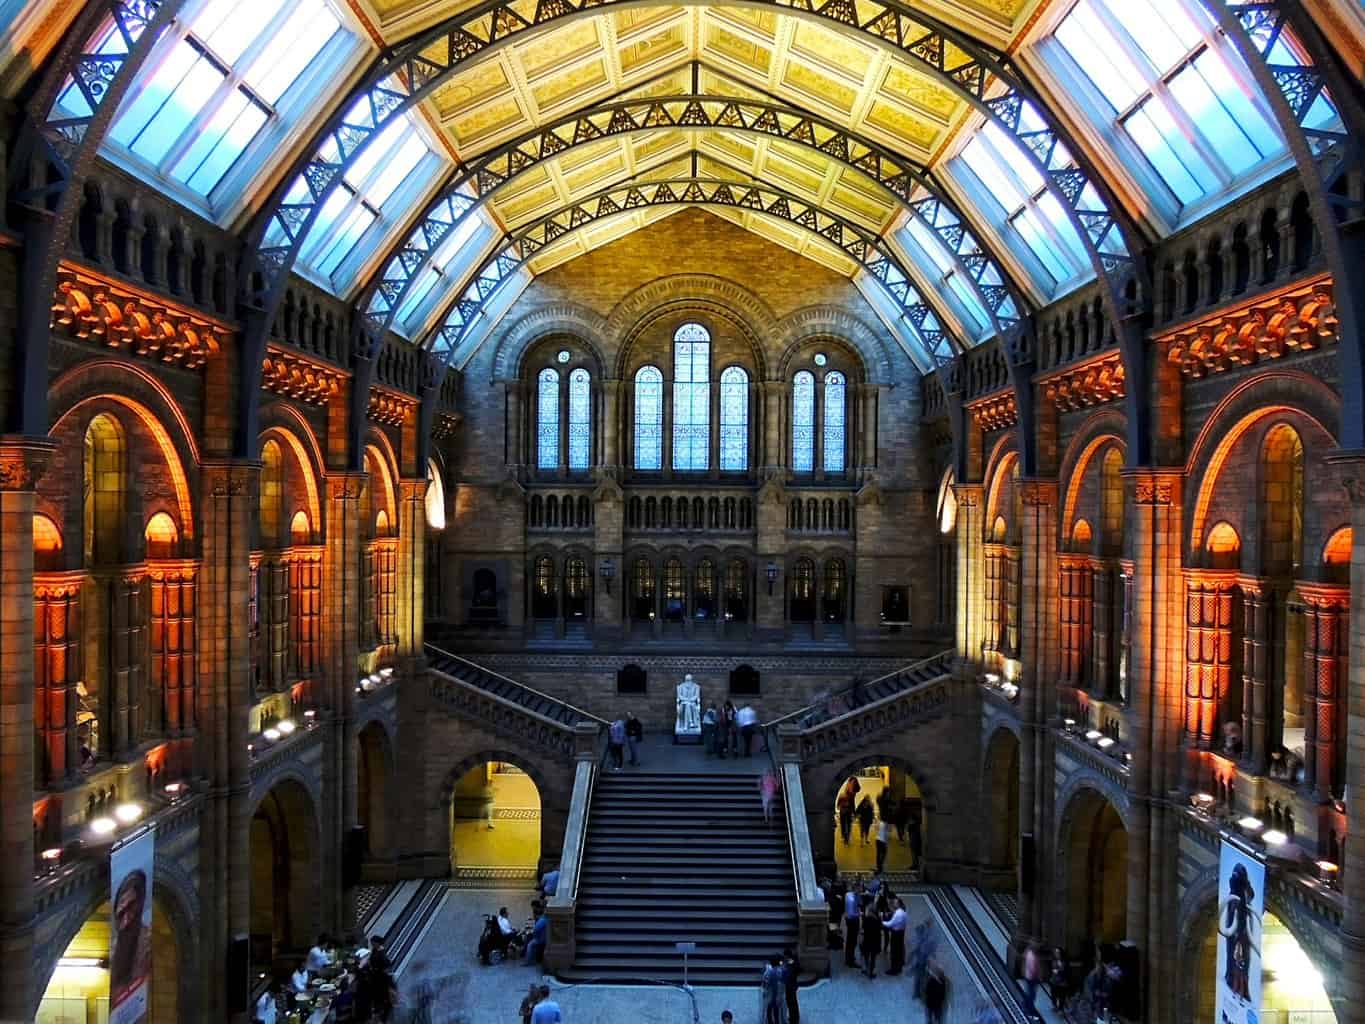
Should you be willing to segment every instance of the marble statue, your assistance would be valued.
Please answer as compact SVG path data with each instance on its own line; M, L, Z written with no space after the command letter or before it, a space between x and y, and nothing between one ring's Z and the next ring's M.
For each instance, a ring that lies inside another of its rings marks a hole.
M689 672L676 689L676 707L675 740L680 737L696 737L699 741L701 733L701 694L700 689Z

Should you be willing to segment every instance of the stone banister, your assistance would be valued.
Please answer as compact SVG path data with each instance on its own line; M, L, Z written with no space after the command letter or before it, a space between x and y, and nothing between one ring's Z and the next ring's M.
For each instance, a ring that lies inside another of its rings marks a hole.
M576 956L576 904L580 870L586 842L589 816L603 732L596 723L581 722L575 727L576 761L574 786L566 825L556 893L548 901L549 932L545 954L545 969L553 972L571 968Z
M798 956L804 968L822 977L829 973L829 952L827 942L828 906L817 883L801 771L799 727L789 723L776 728L777 743L773 744L770 732L769 754L782 780L788 840L798 905Z

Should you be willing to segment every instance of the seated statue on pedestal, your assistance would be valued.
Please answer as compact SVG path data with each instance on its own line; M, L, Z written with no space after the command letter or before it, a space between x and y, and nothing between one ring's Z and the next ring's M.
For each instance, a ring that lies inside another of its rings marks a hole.
M689 672L676 689L676 707L675 742L681 737L694 738L700 742L701 728L701 694L700 689Z

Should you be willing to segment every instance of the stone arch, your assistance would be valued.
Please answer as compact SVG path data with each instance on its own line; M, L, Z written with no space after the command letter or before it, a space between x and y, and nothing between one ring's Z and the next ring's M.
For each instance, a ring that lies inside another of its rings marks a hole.
M768 361L762 346L762 339L778 336L778 320L769 306L750 291L726 279L703 274L681 274L658 279L641 286L620 300L608 316L606 336L615 352L614 377L623 378L633 342L648 325L680 308L701 309L736 326L750 346L757 378L766 377Z
M1090 461L1108 444L1115 443L1126 453L1126 419L1118 410L1106 409L1095 412L1082 423L1069 443L1063 456L1059 478L1064 485L1063 513L1058 522L1059 537L1065 538L1076 515L1080 492Z
M1083 948L1084 942L1097 938L1116 942L1127 934L1127 845L1130 826L1126 799L1117 801L1113 788L1085 769L1072 777L1055 802L1059 810L1054 851L1056 907L1052 933L1063 936L1065 949Z
M1189 452L1184 472L1195 498L1190 507L1189 535L1190 551L1202 547L1204 527L1220 471L1242 435L1259 421L1279 413L1287 412L1299 415L1310 421L1334 439L1340 438L1340 400L1324 382L1303 372L1290 370L1271 370L1244 381L1226 395L1209 416Z
M826 304L804 307L789 314L780 321L776 341L780 354L774 365L776 379L785 380L790 376L790 364L797 351L810 341L828 337L849 347L863 364L866 382L891 385L896 382L891 355L883 334L875 330L864 321L841 307Z
M365 467L370 477L368 486L369 500L362 503L362 512L368 520L362 524L362 535L367 536L382 536L396 532L398 524L398 497L396 463L392 461L392 449L386 443L382 446L367 438L363 454ZM382 515L387 529L381 532L377 524Z
M389 809L397 805L396 776L396 763L393 738L388 723L376 717L362 724L356 733L357 755L357 823L366 828L367 860L382 862L392 859L394 847L393 826L396 818Z
M127 375L127 388L119 392L101 390L106 386L92 376L94 369L89 362L68 371L54 382L49 392L51 408L64 410L54 417L50 433L55 433L68 417L74 416L91 403L111 403L132 414L151 437L164 463L175 494L174 504L183 539L189 544L196 534L195 506L189 471L197 471L199 460L197 445L181 410L161 385L136 367L118 363L119 372ZM97 365L109 365L100 360Z
M177 1020L197 1020L201 991L199 957L200 907L193 879L173 860L158 856L154 861L152 892L154 903L153 930L159 910L174 933L177 961L172 971L153 971L153 1000L157 982L170 973L176 978ZM53 933L35 951L33 990L35 1000L40 1001L51 980L59 959L88 919L109 901L108 870L95 874L96 882L83 900L67 913Z
M608 364L597 339L606 339L609 335L607 320L590 308L571 302L559 302L538 308L526 314L502 332L494 351L491 367L490 382L519 379L522 371L521 361L524 353L542 338L552 334L561 333L574 336L596 359L603 375L607 372Z
M1010 528L1007 537L1013 537L1022 524L1016 522L1012 507L1003 510L999 505L1004 481L1011 478L1012 471L1019 463L1018 451L1012 431L996 445L991 454L985 480L985 515L983 521L988 535L997 517L1004 516Z
M453 829L453 816L456 809L456 789L460 781L471 771L492 762L503 762L513 765L527 775L535 787L540 807L538 838L540 863L559 849L562 841L563 815L567 813L568 796L554 786L552 779L540 762L524 753L500 748L485 748L462 759L443 777L439 805L451 847L451 866L458 864L461 852L455 848Z
M311 528L316 531L322 531L322 505L320 495L320 464L313 462L308 441L316 448L316 443L305 421L302 425L306 432L302 439L293 426L271 425L264 428L258 436L256 456L260 458L266 442L273 440L292 457L293 465L303 485L305 506ZM297 508L286 505L282 511L283 519L281 530L285 531Z
M303 780L288 772L271 780L271 786L252 802L250 824L250 896L249 905L252 958L257 964L274 963L281 954L305 951L318 931L321 911L321 828L316 795Z
M541 765L523 753L500 748L487 748L465 757L445 774L440 791L442 804L448 810L452 800L455 787L459 780L472 769L489 762L498 761L514 764L528 775L535 784L543 800L554 791L549 776Z

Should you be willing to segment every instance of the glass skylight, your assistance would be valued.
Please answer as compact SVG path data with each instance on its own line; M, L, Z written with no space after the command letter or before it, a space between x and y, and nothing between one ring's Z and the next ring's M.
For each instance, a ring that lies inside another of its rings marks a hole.
M980 338L991 328L991 318L970 280L962 273L940 237L918 217L911 217L896 238L925 276L940 293L950 296L953 307L966 329L973 337Z
M207 200L241 155L269 123L284 121L280 106L301 81L306 70L349 35L326 0L206 0L189 19L174 23L121 105L106 141L154 171ZM122 46L117 33L111 30L103 46Z
M1056 29L1055 38L1108 107L1107 122L1134 142L1181 207L1227 188L1236 179L1283 152L1283 142L1248 70L1205 10L1183 0L1081 0Z

